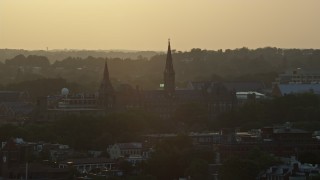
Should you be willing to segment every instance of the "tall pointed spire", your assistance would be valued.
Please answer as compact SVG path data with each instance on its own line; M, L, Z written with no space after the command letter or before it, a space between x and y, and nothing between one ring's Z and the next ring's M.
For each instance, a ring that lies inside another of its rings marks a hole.
M164 73L164 88L165 92L169 95L172 95L174 93L175 89L175 72L174 72L172 56L171 51L170 38L168 41L168 48L166 62Z
M173 71L173 65L171 52L170 39L168 39L168 48L167 53L166 64L166 68L165 66L166 70L170 70Z

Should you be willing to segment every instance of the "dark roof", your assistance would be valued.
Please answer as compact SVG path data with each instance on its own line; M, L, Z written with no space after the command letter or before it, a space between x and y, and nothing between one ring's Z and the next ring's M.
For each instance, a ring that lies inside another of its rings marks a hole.
M190 88L193 88L195 90L201 90L205 87L209 86L212 82L210 81L196 81L194 82L190 82L190 83L192 87Z
M207 87L212 87L220 83L229 91L234 91L234 90L238 92L241 91L260 91L265 88L265 85L261 82L223 82L205 81L199 81L197 82L191 82L192 87L196 90L200 90Z
M282 133L310 133L307 131L299 129L287 128L280 128L278 129L274 129L274 133L279 133L277 134Z
M238 92L255 91L260 91L265 88L265 85L261 82L224 82L223 85L230 91L236 90L234 91Z

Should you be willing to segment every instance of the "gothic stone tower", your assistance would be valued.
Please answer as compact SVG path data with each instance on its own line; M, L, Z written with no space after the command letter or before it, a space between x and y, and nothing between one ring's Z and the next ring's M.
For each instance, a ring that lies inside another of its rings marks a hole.
M175 73L173 67L173 62L171 53L170 40L169 38L168 44L168 48L166 62L164 73L164 90L166 94L170 96L174 94L175 90Z
M114 90L110 81L109 77L109 73L107 64L107 60L105 63L105 65L103 77L99 90L99 106L104 107L102 108L109 109L114 107L115 100L114 91Z

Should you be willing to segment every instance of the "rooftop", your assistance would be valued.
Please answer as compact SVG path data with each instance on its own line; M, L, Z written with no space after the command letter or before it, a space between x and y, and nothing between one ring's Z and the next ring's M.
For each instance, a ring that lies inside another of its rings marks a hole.
M61 162L60 164L68 164L72 165L85 164L93 164L110 163L115 163L115 161L107 158L84 158L80 159L69 159Z

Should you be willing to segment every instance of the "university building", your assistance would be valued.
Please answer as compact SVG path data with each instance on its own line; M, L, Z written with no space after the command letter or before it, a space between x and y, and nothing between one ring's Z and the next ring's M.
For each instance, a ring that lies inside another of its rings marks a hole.
M38 104L42 111L41 119L53 120L59 117L63 114L81 114L104 115L111 112L118 112L136 109L141 109L145 111L153 113L164 119L168 119L172 117L177 108L182 105L192 103L199 104L207 107L209 117L214 118L217 113L232 110L237 104L236 92L225 87L223 83L217 82L204 83L201 88L193 88L177 89L175 82L175 72L173 64L173 60L171 50L170 42L169 40L165 68L163 74L163 89L153 90L141 90L138 85L135 89L129 85L123 85L116 91L110 80L107 62L105 62L105 66L103 76L100 87L97 93L93 94L85 94L69 95L68 90L63 88L61 95L49 96L39 101Z

